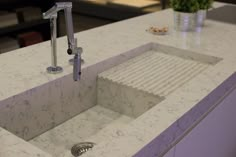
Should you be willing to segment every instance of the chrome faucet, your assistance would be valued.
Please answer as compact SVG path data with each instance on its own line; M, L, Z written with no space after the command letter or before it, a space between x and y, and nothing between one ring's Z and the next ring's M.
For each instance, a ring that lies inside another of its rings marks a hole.
M73 64L73 77L75 81L79 80L81 75L81 55L82 51L83 51L81 47L77 47L77 41L74 37L73 25L72 16L72 3L70 2L58 2L50 9L47 12L43 13L43 18L46 19L50 19L51 35L51 42L52 62L52 66L48 67L47 69L48 73L53 73L53 74L62 72L63 69L59 66L57 64L57 47L56 43L57 33L57 13L62 10L64 10L66 25L67 34L68 46L67 53L70 55L74 55Z

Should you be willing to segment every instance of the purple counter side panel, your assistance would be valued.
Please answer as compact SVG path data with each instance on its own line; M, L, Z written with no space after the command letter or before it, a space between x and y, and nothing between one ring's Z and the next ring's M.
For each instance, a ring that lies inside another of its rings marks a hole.
M232 75L221 84L202 100L175 122L162 133L148 144L142 149L133 156L134 157L157 157L161 156L175 145L177 141L181 139L185 136L187 131L195 125L201 119L202 119L205 114L212 110L219 105L219 102L223 100L235 89L236 83L236 73Z

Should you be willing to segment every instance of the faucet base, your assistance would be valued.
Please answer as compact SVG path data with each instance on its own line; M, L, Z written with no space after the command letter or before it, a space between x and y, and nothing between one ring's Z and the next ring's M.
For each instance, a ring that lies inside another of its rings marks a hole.
M63 72L63 68L59 66L54 67L52 66L47 68L47 72L51 74L57 74Z

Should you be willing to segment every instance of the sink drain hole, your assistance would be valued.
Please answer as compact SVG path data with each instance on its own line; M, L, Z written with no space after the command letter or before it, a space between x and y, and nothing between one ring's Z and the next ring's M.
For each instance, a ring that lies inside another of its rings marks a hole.
M71 148L71 152L74 157L78 157L90 150L94 147L95 143L89 142L84 142L76 144Z

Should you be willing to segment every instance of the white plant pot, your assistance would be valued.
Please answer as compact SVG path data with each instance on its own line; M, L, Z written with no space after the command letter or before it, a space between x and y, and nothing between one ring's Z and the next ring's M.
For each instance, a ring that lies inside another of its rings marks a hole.
M174 26L175 30L180 31L186 32L190 31L194 31L196 27L196 21L197 13L186 13L182 12L174 11Z
M207 10L199 10L197 13L197 19L196 26L200 27L204 26L205 21L207 13Z

